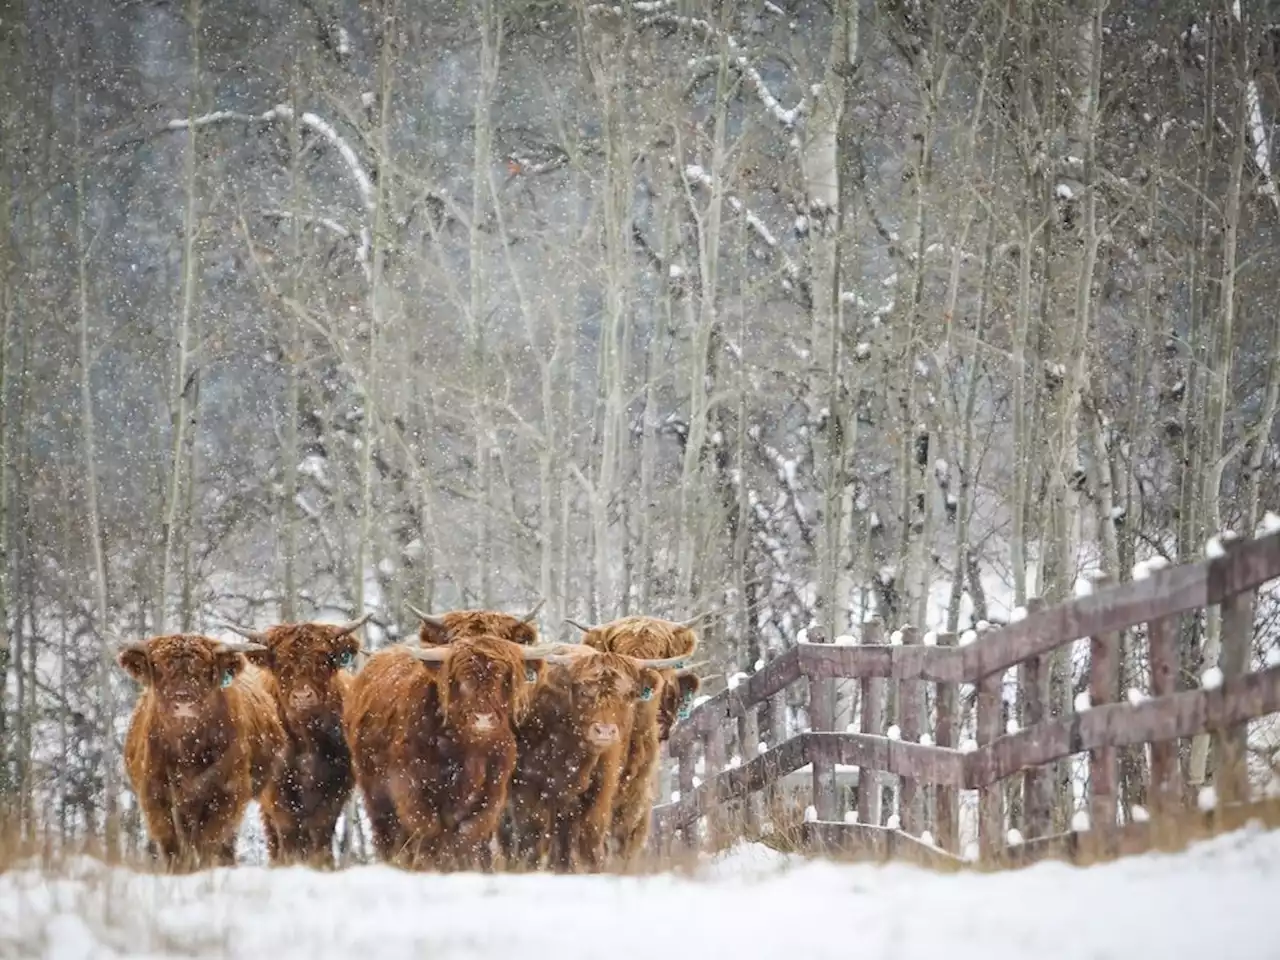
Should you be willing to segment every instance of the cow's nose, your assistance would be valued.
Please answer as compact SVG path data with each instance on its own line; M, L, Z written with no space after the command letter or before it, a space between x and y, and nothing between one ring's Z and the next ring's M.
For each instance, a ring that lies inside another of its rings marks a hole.
M589 735L594 742L605 744L615 742L618 738L618 728L616 724L612 723L604 723L596 722L591 725Z
M303 709L314 705L318 700L317 694L310 686L297 689L291 693L291 702L294 707L299 709Z
M473 726L477 731L484 732L492 730L496 725L496 719L493 713L476 714L473 719Z

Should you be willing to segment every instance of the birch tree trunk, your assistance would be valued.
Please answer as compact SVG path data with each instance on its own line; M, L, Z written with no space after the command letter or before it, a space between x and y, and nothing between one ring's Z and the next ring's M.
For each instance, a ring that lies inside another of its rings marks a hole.
M77 45L73 112L75 183L75 228L77 261L76 278L79 350L81 421L87 536L92 568L95 623L94 630L99 639L97 686L103 744L104 840L106 859L114 859L118 848L117 797L117 761L114 724L115 710L111 678L113 656L109 641L107 569L98 496L96 435L92 380L91 318L88 268L92 245L86 236L86 188L84 172L85 149L81 133L81 72Z

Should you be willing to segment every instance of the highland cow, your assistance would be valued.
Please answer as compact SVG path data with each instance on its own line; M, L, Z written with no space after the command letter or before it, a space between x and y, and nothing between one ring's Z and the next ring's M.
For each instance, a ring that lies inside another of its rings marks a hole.
M640 659L583 646L565 646L549 659L547 677L536 693L529 715L517 731L518 757L509 795L508 824L502 835L507 862L539 867L547 858L559 872L580 868L596 871L604 865L617 791L638 711L656 702L663 680L661 671L680 665L684 658Z
M644 616L630 616L597 626L584 626L573 621L566 621L584 632L583 644L596 649L638 658L673 658L685 661L686 671L664 670L655 697L641 704L637 709L614 801L611 834L614 851L623 866L633 865L647 841L654 795L654 782L661 740L666 739L679 714L685 711L700 682L690 673L687 661L697 648L699 641L692 628L704 618L699 617L680 623Z
M395 646L375 653L355 679L347 701L346 728L377 854L385 860L441 869L487 868L491 865L490 844L506 801L509 782L516 760L516 727L527 711L542 672L542 661L554 647L519 645L501 636L474 635L439 646Z
M219 641L202 635L181 634L159 636L123 646L118 653L119 665L144 687L130 719L124 753L125 770L139 801L155 854L170 870L234 864L236 832L248 802L262 791L284 746L284 733L261 672L247 665L243 654L260 652L258 644L235 641Z
M363 651L354 634L372 617L367 615L345 624L305 623L280 624L259 632L227 625L263 648L246 657L266 672L266 686L280 715L287 741L278 771L260 797L261 816L271 862L280 864L305 863L325 867L333 866L333 840L337 822L355 786L351 757L343 726L344 702L356 656Z

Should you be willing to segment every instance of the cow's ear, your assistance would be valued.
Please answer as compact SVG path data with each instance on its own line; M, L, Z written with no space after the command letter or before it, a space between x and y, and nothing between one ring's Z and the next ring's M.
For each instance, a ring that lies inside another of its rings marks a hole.
M118 656L118 663L133 679L145 685L151 679L151 668L148 651L144 647L130 646L121 651Z
M661 697L663 690L663 677L658 671L650 668L641 669L637 687L634 691L637 700L643 702L649 702Z
M696 674L684 674L677 677L678 696L677 701L682 705L689 705L700 689L701 681Z
M433 619L434 620L422 620L419 627L419 641L424 646L440 646L449 644L451 640L450 632L447 627Z
M264 650L255 650L246 652L240 655L246 663L265 669L270 669L274 663L273 651L269 648Z
M518 622L509 633L509 639L513 642L521 645L532 646L538 644L538 631L535 624L527 622Z
M236 676L240 674L246 664L246 655L237 652L221 651L215 654L215 670L216 678L220 686L225 687L229 686Z

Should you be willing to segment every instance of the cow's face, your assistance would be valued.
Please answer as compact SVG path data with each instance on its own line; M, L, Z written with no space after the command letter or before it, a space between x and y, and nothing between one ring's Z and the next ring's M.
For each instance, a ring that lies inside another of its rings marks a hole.
M658 714L659 738L664 741L669 737L671 731L679 721L687 718L692 708L692 703L700 687L700 678L691 672L677 671L664 686Z
M311 623L277 625L259 634L268 649L248 656L249 661L270 671L276 685L279 705L287 716L302 725L310 725L341 714L343 702L342 671L353 669L361 646L354 632L363 620L354 625Z
M410 652L434 672L440 712L447 727L462 741L479 745L498 740L511 740L515 728L527 713L534 691L542 678L542 659L549 651L539 647L519 645L501 637L489 635L455 640L447 645L410 647Z
M634 721L637 705L652 701L660 695L662 676L657 670L642 666L631 658L609 653L594 653L579 656L566 666L569 676L574 728L584 744L593 751L604 751L628 738Z
M123 648L117 656L121 667L154 694L163 713L176 721L189 722L197 720L208 706L228 688L245 666L243 650L248 644L223 642L199 635L165 635Z

